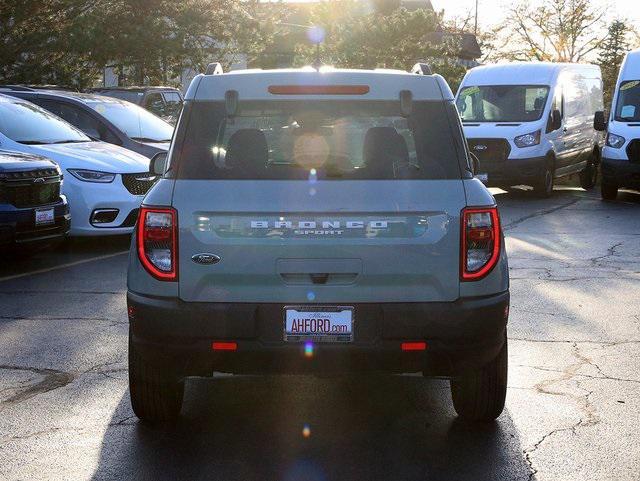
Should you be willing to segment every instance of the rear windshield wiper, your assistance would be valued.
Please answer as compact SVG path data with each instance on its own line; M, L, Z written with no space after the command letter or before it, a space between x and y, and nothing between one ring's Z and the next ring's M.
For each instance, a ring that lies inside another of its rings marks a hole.
M27 145L45 145L51 143L49 142L42 141L36 140L19 140L15 142Z

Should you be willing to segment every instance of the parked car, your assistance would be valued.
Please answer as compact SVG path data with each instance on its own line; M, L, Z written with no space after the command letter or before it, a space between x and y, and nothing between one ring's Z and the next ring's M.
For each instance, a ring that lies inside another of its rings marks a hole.
M59 167L53 161L41 156L14 152L0 151L0 248L10 247L37 246L49 243L54 243L64 239L70 229L70 215L67 200L60 192L63 177Z
M615 200L619 188L628 188L640 191L640 49L628 53L622 63L613 98L607 130L606 144L603 149L601 195L604 200Z
M132 405L137 417L154 422L177 416L181 408L184 376L212 374L213 370L234 373L342 373L356 371L416 372L450 377L454 406L459 415L473 420L492 420L503 411L507 378L508 265L495 199L473 174L452 92L442 77L394 71L338 70L326 68L236 72L196 76L188 90L166 176L151 189L142 206L128 267L128 310L130 318L129 375ZM167 154L158 154L151 163L154 172L163 172Z
M603 140L602 130L603 92L601 73L598 66L591 65L536 62L532 63L518 62L477 67L467 72L457 94L456 101L470 150L480 159L480 174L490 186L505 187L522 184L531 186L542 196L551 196L556 178L579 173L581 186L586 190L595 187ZM596 126L596 118L601 120Z
M173 133L173 126L136 105L129 102L93 94L28 89L9 89L0 87L0 92L27 100L51 112L80 129L89 137L123 147L141 154L149 158L159 152L167 150Z
M62 191L68 200L71 213L71 224L70 235L78 236L128 234L132 232L142 198L157 179L148 172L149 159L132 151L105 142L93 141L80 130L44 109L25 100L0 94L0 143L3 149L45 156L58 164L65 176Z
M90 92L121 99L134 103L146 109L170 123L175 124L183 105L183 97L179 89L171 87L148 86L144 87L105 87L89 89Z

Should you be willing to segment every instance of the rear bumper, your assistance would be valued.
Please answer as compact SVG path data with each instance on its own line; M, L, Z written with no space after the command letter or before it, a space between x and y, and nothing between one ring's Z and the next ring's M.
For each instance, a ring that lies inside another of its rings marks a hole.
M451 376L480 367L494 358L502 347L508 315L509 295L508 291L492 296L462 299L449 303L383 303L354 305L354 341L348 344L315 343L313 356L305 356L303 343L284 343L283 338L283 304L221 303L187 303L174 298L153 298L129 292L127 298L129 311L131 342L148 362L175 370L183 375L208 375L215 371L245 374L256 373L312 373L372 371L403 372L423 372L427 375ZM401 352L402 341L426 341L428 348L424 351ZM211 351L211 344L213 340L237 342L237 351Z
M608 183L627 188L640 189L640 163L627 160L621 160L602 157L601 165L602 181Z
M52 242L65 237L70 229L70 220L69 207L65 198L61 198L57 203L37 207L17 208L12 205L0 204L0 246L21 245ZM35 226L35 211L42 208L54 208L54 224Z
M546 157L537 157L517 159L509 159L500 163L487 163L484 166L481 161L479 172L488 174L488 186L495 187L517 185L521 184L530 185L537 183L542 179L546 162Z

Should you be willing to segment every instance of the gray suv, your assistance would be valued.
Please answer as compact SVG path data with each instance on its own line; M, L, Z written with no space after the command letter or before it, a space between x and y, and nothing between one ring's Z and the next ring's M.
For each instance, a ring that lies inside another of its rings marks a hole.
M181 410L185 376L210 376L214 371L241 374L279 373L414 372L450 378L454 407L459 415L470 420L493 420L503 411L507 381L507 323L509 307L508 264L495 199L475 176L451 90L441 76L385 70L307 69L238 72L197 76L190 86L170 151L152 158L151 169L164 175L144 199L132 245L128 274L129 352L130 396L137 417L152 422L175 418Z

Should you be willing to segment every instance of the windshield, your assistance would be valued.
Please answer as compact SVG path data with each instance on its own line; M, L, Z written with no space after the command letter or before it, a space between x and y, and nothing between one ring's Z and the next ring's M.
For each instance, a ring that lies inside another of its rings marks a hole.
M406 118L401 115L399 102L370 102L356 101L336 102L265 101L241 103L239 113L235 118L227 119L223 103L194 103L183 151L184 165L180 167L179 177L184 178L261 179L305 179L310 177L320 179L433 179L460 178L460 167L455 142L455 133L450 130L445 102L414 102L412 115Z
M640 121L640 80L624 81L620 84L618 98L616 104L615 120L620 121L630 121L635 122Z
M77 142L88 142L92 140L74 127L51 113L31 103L20 101L13 102L0 102L0 132L13 141L26 144L43 144Z
M106 118L129 137L134 140L152 142L166 142L170 141L173 133L173 127L169 124L146 110L138 106L128 102L101 102L87 102L88 105Z
M545 86L509 85L501 85L499 86L472 86L463 88L459 93L456 105L464 122L526 122L539 120L545 108L550 87Z
M143 92L123 90L106 90L95 92L101 95L107 96L124 100L137 104L138 104L145 94Z

